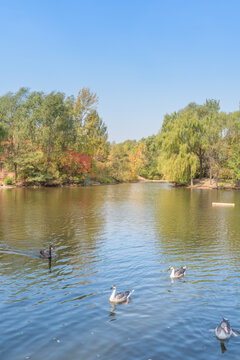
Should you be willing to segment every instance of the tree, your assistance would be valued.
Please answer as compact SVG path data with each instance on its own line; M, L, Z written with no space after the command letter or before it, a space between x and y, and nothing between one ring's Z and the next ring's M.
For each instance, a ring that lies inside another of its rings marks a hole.
M195 103L191 103L183 110L192 114L192 116L196 116L198 120L198 124L195 127L195 134L198 138L195 148L196 154L199 160L199 174L200 180L203 176L203 163L205 158L206 152L204 145L206 137L208 137L208 130L205 125L206 123L205 118L210 119L215 116L219 113L220 106L219 105L219 101L212 99L207 99L204 105L198 105Z
M204 119L204 126L205 130L204 137L203 146L205 153L206 158L209 171L210 183L214 176L218 184L218 179L221 168L226 165L226 162L228 154L228 148L225 135L225 131L226 121L225 114L209 113Z
M143 144L144 146L144 156L145 158L144 165L140 170L140 175L146 178L151 179L155 178L159 179L163 176L158 172L158 159L160 155L161 149L161 138L160 134L156 134L158 135L153 135L142 139L138 142Z
M204 162L206 158L206 147L208 132L208 128L206 118L210 119L218 114L219 110L219 101L210 99L203 105L198 105L195 103L191 103L186 107L178 112L175 112L171 115L165 115L161 135L162 146L160 160L161 160L159 170L164 172L165 176L172 176L172 178L179 182L193 181L193 178L198 175L201 179L204 173ZM198 163L197 165L196 158L198 158Z
M79 154L72 151L66 151L64 156L61 159L61 173L63 174L63 178L64 178L68 181L73 181L80 182L85 179L84 178L91 170L92 161L92 157L88 156L85 154Z
M159 158L159 172L163 174L165 178L180 183L188 183L190 180L192 184L193 179L196 175L198 167L198 158L197 153L199 146L199 136L200 126L197 115L186 110L177 115L175 120L168 123L167 131L162 132L161 137L161 154Z
M108 155L109 147L107 140L107 128L98 114L95 108L97 102L97 98L96 94L92 94L89 89L85 88L80 91L76 100L72 97L65 98L64 94L60 92L52 92L48 94L41 92L34 92L30 93L28 89L22 88L15 93L8 93L0 98L0 128L1 158L5 166L10 170L14 169L16 182L19 176L23 179L32 178L45 180L61 178L61 173L63 159L72 163L73 167L80 164L76 159L66 159L70 153L75 153L83 157L88 155L94 158L96 162L102 161L106 161Z
M117 181L129 181L131 178L131 171L129 155L130 151L133 150L134 146L136 145L136 141L132 141L128 140L124 142L119 144L112 143L110 149L110 153L108 157L108 166L109 172L113 179Z
M108 135L106 126L96 111L96 107L98 103L98 99L96 94L90 92L89 88L83 88L79 93L76 100L73 104L72 110L72 114L75 131L75 144L74 148L76 152L81 153L85 153L99 161L107 158L107 141Z
M240 111L237 111L228 115L228 130L226 136L229 146L229 152L228 165L230 169L231 169L233 173L233 177L237 184L240 184Z
M59 92L55 93L52 92L44 97L41 105L39 109L39 119L41 142L41 147L43 151L45 157L46 163L46 172L48 173L50 161L56 157L58 150L63 151L66 144L64 140L63 134L69 125L69 119L68 110L64 103L64 94Z
M146 151L147 149L145 144L140 142L136 144L132 151L130 151L129 156L129 164L131 172L131 180L137 179L138 176L142 174L143 174L144 168L146 166L147 160L146 155Z
M18 167L17 160L18 158L25 139L24 126L24 109L23 111L24 104L29 94L29 90L25 88L21 88L16 94L8 93L0 98L0 123L6 135L6 140L2 142L3 154L4 152L3 159L4 161L9 167L14 169L15 177L15 181L17 181L18 175Z

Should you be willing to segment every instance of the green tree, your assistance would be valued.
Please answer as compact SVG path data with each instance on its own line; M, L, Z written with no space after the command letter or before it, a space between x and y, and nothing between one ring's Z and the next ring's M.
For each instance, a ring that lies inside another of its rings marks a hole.
M204 165L206 157L206 148L208 128L206 118L210 119L218 114L219 110L219 102L210 98L204 105L198 105L195 103L191 103L186 107L178 112L175 112L171 115L165 115L161 133L161 150L159 171L163 172L164 176L170 177L174 180L181 183L192 181L198 175L201 179L206 169Z
M225 134L226 132L226 118L224 113L219 114L215 113L209 113L204 119L204 126L205 130L203 146L205 153L206 160L209 171L210 182L214 176L218 184L218 180L221 168L226 167L226 163L228 155L228 147Z
M86 153L86 154L94 157L98 161L106 159L108 146L107 141L108 135L106 126L96 111L96 107L98 103L98 99L96 94L91 92L88 88L84 88L79 91L77 98L73 104L72 109L72 115L75 132L75 141L74 150L80 153Z
M44 97L40 109L40 117L39 119L41 124L40 131L42 142L42 149L45 156L46 162L46 171L48 172L51 159L53 159L56 155L57 150L63 150L65 145L63 134L65 128L67 128L69 119L67 109L64 103L64 94L59 92L55 93L52 92Z
M195 152L198 157L199 161L199 175L200 179L203 177L204 169L203 169L205 157L206 156L205 141L208 136L208 130L206 126L205 127L206 122L206 118L209 119L216 117L220 110L219 101L212 99L207 99L204 105L198 105L195 103L191 103L183 110L190 113L193 117L196 116L199 124L195 125L195 130L195 135L198 139L195 144Z
M229 146L229 152L228 165L231 170L232 170L234 179L239 186L240 183L240 111L235 112L228 115L228 130L226 136Z
M12 93L8 93L0 98L0 124L4 131L6 136L6 140L2 144L4 155L4 161L9 167L9 168L14 170L15 176L15 181L17 181L18 175L18 165L17 160L22 149L24 145L25 136L24 127L24 104L29 94L28 89L22 87L19 91L14 94Z
M153 178L159 179L163 176L158 172L158 159L160 155L161 147L161 138L160 134L156 134L158 135L153 135L142 139L138 142L144 144L144 154L145 158L144 165L145 166L141 167L141 171L140 175L148 179L155 179Z
M179 114L175 120L168 123L167 131L162 132L161 137L161 154L159 158L159 172L163 174L165 178L180 183L189 183L196 176L198 167L198 158L197 153L199 145L199 138L198 134L200 130L200 126L197 115L185 110Z
M132 179L132 175L129 155L136 145L136 141L132 141L128 140L124 142L119 144L112 143L110 149L110 153L108 159L108 164L109 172L113 179L117 181L128 181Z

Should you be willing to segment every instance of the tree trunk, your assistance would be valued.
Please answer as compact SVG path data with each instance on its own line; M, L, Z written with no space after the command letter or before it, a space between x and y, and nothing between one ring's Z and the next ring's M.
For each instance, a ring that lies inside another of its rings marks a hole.
M193 183L192 170L190 165L190 175L191 187L193 187Z
M202 150L200 149L199 157L200 167L200 179L202 179L202 172L203 172L202 168L203 158L202 154Z
M216 180L216 186L218 190L218 184L219 178L218 180L219 174L219 168L217 169Z
M210 158L210 167L209 172L210 182L210 186L212 183L212 162Z
M50 141L51 134L51 130L48 135L48 141L47 150L46 169L48 174L49 163L50 157L50 147L51 139Z
M18 170L17 165L18 164L14 163L14 170L15 182L17 182L18 174Z

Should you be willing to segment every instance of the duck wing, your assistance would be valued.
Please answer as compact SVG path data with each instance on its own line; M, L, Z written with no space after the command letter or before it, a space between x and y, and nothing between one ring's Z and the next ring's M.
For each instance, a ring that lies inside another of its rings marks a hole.
M176 276L174 277L179 277L184 276L184 275L186 268L184 267L180 267L180 268L176 270L174 275Z
M121 292L116 295L115 298L118 300L125 300L130 296L131 292L129 291L124 291L126 292Z
M40 250L40 256L45 257L49 257L50 255L48 250Z

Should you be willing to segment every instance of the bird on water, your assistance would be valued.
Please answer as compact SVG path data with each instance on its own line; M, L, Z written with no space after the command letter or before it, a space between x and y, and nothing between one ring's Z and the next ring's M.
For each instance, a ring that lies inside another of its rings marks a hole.
M170 278L174 278L183 279L185 275L186 267L187 266L181 266L179 269L175 270L173 266L170 265L169 268L169 270L172 270L170 276Z
M237 336L237 335L232 329L230 325L229 319L223 318L219 325L217 326L215 330L215 334L218 339L222 341L227 340L231 337L231 335Z
M40 258L51 259L52 257L52 253L53 247L54 246L50 245L48 250L40 250Z
M120 292L116 294L116 285L114 285L110 288L113 290L111 295L109 299L111 303L117 303L128 302L129 299L131 295L134 291L134 290L127 291L121 292Z

